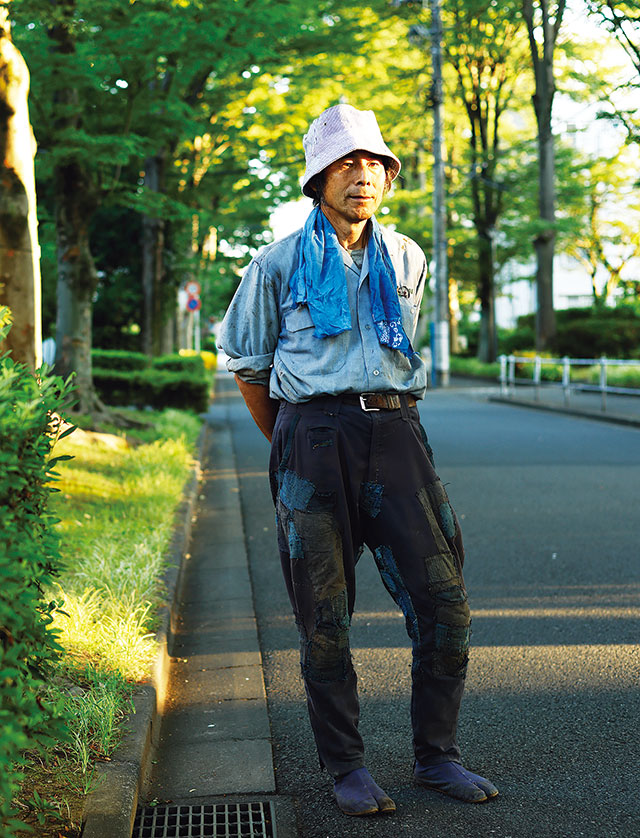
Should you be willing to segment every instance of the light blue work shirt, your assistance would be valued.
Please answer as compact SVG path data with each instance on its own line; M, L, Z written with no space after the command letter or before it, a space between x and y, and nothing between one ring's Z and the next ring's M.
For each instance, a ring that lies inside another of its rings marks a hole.
M223 321L218 344L229 357L227 368L249 383L268 384L271 398L297 403L322 395L381 392L406 393L422 398L426 389L427 375L424 362L417 353L410 360L399 351L380 345L372 319L366 247L360 269L348 250L342 248L351 317L351 329L335 336L320 338L314 337L314 326L307 305L295 306L290 290L290 278L297 269L302 229L277 242L263 247L249 264ZM405 332L413 342L426 276L426 259L420 247L410 239L386 228L380 228L395 270L400 305Z

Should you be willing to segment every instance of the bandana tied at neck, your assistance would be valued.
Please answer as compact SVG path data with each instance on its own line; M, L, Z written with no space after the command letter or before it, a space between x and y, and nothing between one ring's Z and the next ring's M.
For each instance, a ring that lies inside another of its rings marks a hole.
M335 230L318 206L310 214L303 229L297 270L289 281L294 304L307 304L314 327L314 337L321 338L336 335L351 329L351 315L348 300L343 257ZM371 305L374 324L380 344L399 351L410 359L415 352L403 328L395 272L377 220L372 216L367 248Z

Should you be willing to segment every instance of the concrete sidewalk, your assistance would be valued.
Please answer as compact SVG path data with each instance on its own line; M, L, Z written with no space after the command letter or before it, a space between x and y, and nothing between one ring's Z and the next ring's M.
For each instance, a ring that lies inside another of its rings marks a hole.
M162 801L190 800L240 793L271 793L275 791L268 717L256 623L245 546L238 483L224 400L218 397L207 417L209 432L204 454L201 487L177 614L172 630L171 665L159 745L146 798Z

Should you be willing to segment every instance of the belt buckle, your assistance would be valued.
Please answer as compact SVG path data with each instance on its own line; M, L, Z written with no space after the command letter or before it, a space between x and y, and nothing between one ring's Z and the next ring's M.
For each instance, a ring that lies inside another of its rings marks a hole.
M362 410L366 412L379 412L381 408L371 407L367 407L365 399L370 395L374 395L371 393L365 393L359 395L360 405Z

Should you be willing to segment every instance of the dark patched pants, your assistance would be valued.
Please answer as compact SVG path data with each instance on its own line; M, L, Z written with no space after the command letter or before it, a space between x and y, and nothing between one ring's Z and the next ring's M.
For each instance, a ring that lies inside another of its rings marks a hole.
M411 714L415 756L424 765L460 759L455 736L468 656L470 617L462 574L464 551L458 521L432 464L431 452L415 406L408 408L403 397L402 409L369 412L333 396L298 405L282 402L274 429L270 467L271 484L277 516L279 545L284 576L301 639L301 663L310 718L321 763L335 777L363 765L363 743L358 731L359 703L349 644L349 627L355 599L355 566L365 543L372 551L384 584L404 614L413 652Z

